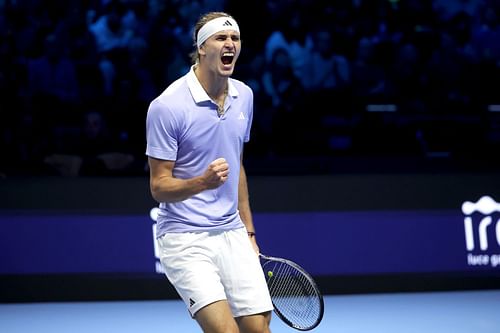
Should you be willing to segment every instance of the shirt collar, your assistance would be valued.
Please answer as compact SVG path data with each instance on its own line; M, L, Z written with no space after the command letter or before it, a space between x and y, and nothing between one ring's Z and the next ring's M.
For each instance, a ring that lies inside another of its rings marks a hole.
M187 83L194 100L196 104L206 101L211 101L211 99L206 92L199 81L194 72L194 64L187 75ZM236 88L232 83L231 79L228 79L228 96L237 97L239 94Z

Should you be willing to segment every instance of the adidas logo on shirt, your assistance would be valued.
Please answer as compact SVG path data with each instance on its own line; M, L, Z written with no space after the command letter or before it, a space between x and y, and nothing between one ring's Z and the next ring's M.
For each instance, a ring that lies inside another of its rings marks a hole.
M242 113L241 111L238 117L239 120L244 120L245 118L244 113L243 115L243 111Z

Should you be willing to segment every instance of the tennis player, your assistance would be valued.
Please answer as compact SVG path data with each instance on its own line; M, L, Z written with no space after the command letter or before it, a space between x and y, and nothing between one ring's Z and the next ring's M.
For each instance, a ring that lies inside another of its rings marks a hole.
M160 203L157 223L157 234L161 261L167 277L182 298L192 316L199 324L204 332L217 333L221 332L268 333L273 307L260 263L249 201L246 173L242 163L244 143L249 140L253 111L253 91L241 81L230 78L241 50L240 30L235 19L223 12L210 12L200 17L194 28L195 51L192 55L193 65L188 73L174 82L150 104L146 121L147 143L146 153L150 169L150 187L153 198Z

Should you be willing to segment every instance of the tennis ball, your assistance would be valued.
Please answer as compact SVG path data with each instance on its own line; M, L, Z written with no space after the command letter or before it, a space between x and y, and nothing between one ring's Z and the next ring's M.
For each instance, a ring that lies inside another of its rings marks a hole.
M272 271L268 271L267 276L268 274L269 279L270 278L273 276L273 272Z

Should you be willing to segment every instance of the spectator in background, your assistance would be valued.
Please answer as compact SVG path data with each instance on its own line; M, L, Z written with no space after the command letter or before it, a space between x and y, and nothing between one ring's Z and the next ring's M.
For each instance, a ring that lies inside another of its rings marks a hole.
M88 29L86 17L86 8L74 7L66 19L65 17L66 24L58 32L64 36L65 43L67 44L69 57L74 61L79 86L80 102L84 108L101 103L104 96L104 85L103 74L100 69L99 64L101 54L97 49L97 44L93 33Z
M151 73L153 81L157 87L161 87L172 82L187 71L188 71L191 65L188 55L192 47L191 40L185 38L186 34L190 34L190 22L197 19L189 16L200 11L195 10L197 5L196 3L181 2L167 2L160 12L151 15L153 20L148 38L148 46L151 50L150 59L152 66L155 70Z
M291 111L294 106L294 101L298 98L302 97L303 89L302 84L296 76L295 77L293 66L291 62L290 56L286 49L282 48L276 48L273 53L269 62L265 65L265 69L262 75L262 83L263 91L270 101L270 106L274 108L279 108L283 110Z
M77 107L80 100L79 85L75 63L67 54L66 44L61 43L57 35L50 34L45 37L42 56L28 61L28 93L31 110L35 114L33 119L42 122L38 125L46 127L47 136L52 136L56 130L64 130L64 127L77 124L80 116Z
M285 49L281 48L275 49L270 63L266 64L265 70L262 75L262 83L263 91L267 98L261 106L267 114L272 116L271 123L270 143L269 145L272 152L278 155L294 155L311 153L321 145L316 145L315 134L311 135L311 133L317 132L318 128L315 123L322 110L306 104L305 92L301 81L295 76L289 54Z
M54 173L63 176L102 176L112 174L127 174L133 166L135 159L133 155L120 148L119 138L109 129L102 114L96 111L87 111L83 117L79 136L73 138L68 142L54 150L44 158L44 163L53 170Z
M311 91L341 91L349 85L351 80L350 73L350 65L348 59L343 55L335 53L335 42L332 38L331 32L325 28L322 27L312 32L313 47L312 45L310 56L307 60L306 66L307 70L304 74L302 81L306 90Z
M120 139L116 134L109 130L102 113L91 111L85 114L83 125L82 137L78 142L77 146L79 155L82 159L82 163L79 175L106 175L112 173L121 173L126 172L129 167L131 167L134 161L134 156L123 149L119 141Z
M54 98L61 102L73 102L77 101L79 97L78 82L76 72L75 64L68 56L65 47L57 38L55 34L49 34L45 39L44 43L43 54L42 56L29 62L29 87L30 95L35 96L45 96Z
M354 102L364 106L367 103L379 101L386 95L389 89L388 75L385 69L379 60L380 52L378 52L377 45L372 42L368 39L361 39L359 42L355 58L352 67L353 92Z
M113 0L106 4L104 13L97 17L92 17L95 15L90 12L88 19L89 29L93 34L96 40L97 50L102 53L110 51L114 49L126 47L133 36L134 16L133 12L127 9L123 3L117 0Z
M124 4L117 0L113 0L104 5L104 11L100 16L94 17L100 13L92 11L88 11L88 29L94 36L99 56L99 67L103 78L105 95L110 96L114 93L114 85L117 72L116 65L117 57L122 57L134 35L133 29L135 20L134 13L126 8Z
M393 90L390 95L392 95L395 101L404 112L413 113L423 113L427 108L425 101L429 93L427 85L427 68L423 59L420 50L409 40L402 43L394 45L395 51L394 62L391 66L390 71L390 80Z
M268 37L265 43L264 49L266 62L271 63L277 49L282 49L287 52L290 59L294 75L301 81L305 74L308 70L307 65L309 62L310 54L313 47L313 41L308 32L309 26L303 14L303 5L286 4L282 7L284 7L280 17L279 29L272 32Z
M429 91L432 97L432 110L437 113L463 113L470 106L474 96L475 88L477 77L474 55L471 51L468 25L470 21L470 17L462 11L448 22L446 28L439 31L439 43L433 52L428 64L429 83L430 87Z

